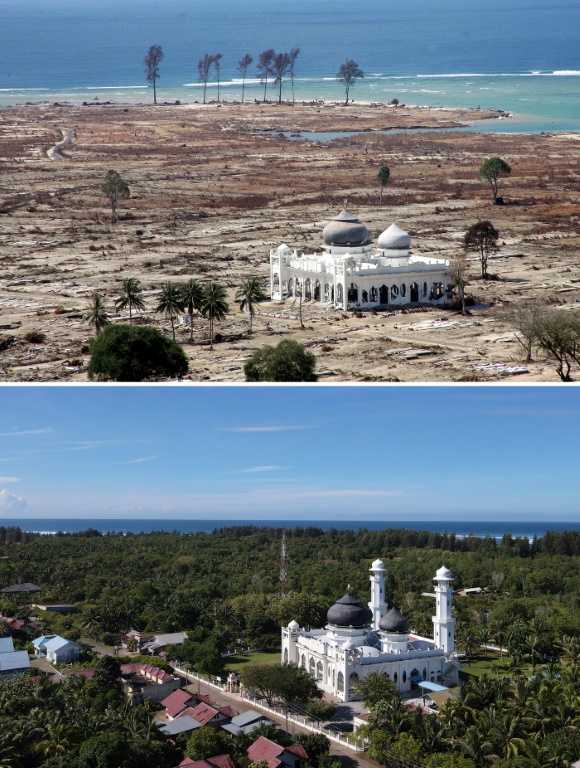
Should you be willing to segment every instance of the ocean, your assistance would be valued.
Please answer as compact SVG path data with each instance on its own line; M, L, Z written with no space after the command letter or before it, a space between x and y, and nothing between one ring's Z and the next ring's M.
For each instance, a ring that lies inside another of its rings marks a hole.
M210 520L162 519L124 519L115 518L105 519L17 519L1 518L0 523L4 527L16 526L26 531L47 533L65 532L72 533L91 528L103 532L176 532L187 534L201 532L210 533L221 528L236 526L263 526L275 528L316 527L325 530L332 528L340 530L380 530L388 528L395 529L421 530L443 533L454 533L458 536L489 536L499 539L506 533L531 539L535 535L542 536L548 531L580 530L580 522L531 521L526 522L504 521L474 522L463 521L405 520L360 521L332 520L295 520L215 519Z
M98 101L133 104L153 100L144 76L143 57L151 44L161 45L165 53L158 85L158 101L191 103L202 98L196 64L205 53L222 53L221 97L231 101L241 97L241 80L236 64L247 52L255 58L268 47L283 52L299 46L295 86L298 100L343 99L343 91L335 76L341 62L354 58L366 74L351 92L356 100L385 102L395 98L409 105L497 108L512 112L515 117L483 126L486 131L580 131L580 2L561 0L505 0L406 0L405 4L374 0L220 0L209 3L198 0L5 0L0 0L0 24L4 35L0 53L0 105L42 101L75 103ZM251 67L246 86L246 99L261 98L263 89ZM208 99L218 95L215 83L208 88ZM290 98L290 85L285 83L283 95Z

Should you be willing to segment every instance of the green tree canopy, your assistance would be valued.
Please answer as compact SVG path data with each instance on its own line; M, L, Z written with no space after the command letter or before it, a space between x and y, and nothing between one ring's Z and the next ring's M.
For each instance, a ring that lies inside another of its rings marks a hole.
M382 701L391 701L399 696L395 685L386 674L376 672L372 672L365 677L360 678L356 686L357 692L361 699L368 708L372 710Z
M292 339L285 339L275 347L268 345L263 346L256 350L244 366L246 381L307 382L315 382L318 378L315 372L316 358L313 353L305 349L304 345Z
M115 223L117 206L119 201L130 198L130 190L127 183L118 172L111 170L107 174L105 182L100 187L102 193L108 198L111 205L111 223Z
M477 177L479 181L483 181L489 184L492 190L493 200L495 204L498 199L498 190L500 178L507 176L511 173L511 166L501 158L496 156L486 159L478 170Z
M154 104L157 104L156 95L156 80L160 77L159 70L161 62L164 57L164 53L160 45L151 45L144 59L144 63L147 81L153 84L154 92Z
M464 237L463 244L466 251L474 251L480 256L482 279L486 279L489 276L487 271L489 256L498 250L497 244L499 237L499 233L490 221L485 220L477 222L469 227Z
M364 73L362 70L354 60L350 59L341 64L336 77L345 87L345 105L348 105L350 90L355 86L357 79L364 79Z
M236 293L235 297L239 304L240 310L243 312L247 310L250 316L250 322L249 333L252 334L252 323L255 310L255 305L267 299L267 296L262 287L258 278L250 278L244 281Z
M380 167L377 176L381 186L380 189L380 202L382 205L383 199L383 193L384 187L388 182L390 178L390 169L388 165L384 165Z
M83 317L84 321L95 328L96 335L99 336L101 330L110 324L109 315L106 309L103 297L100 293L95 292L92 296L89 302L89 306L87 311Z
M197 760L203 760L218 755L228 753L232 747L232 742L230 736L226 732L212 728L208 726L203 726L192 733L187 742L184 752L185 756Z
M90 346L91 358L88 370L89 377L103 380L133 382L157 378L182 377L188 370L188 361L181 347L156 329L148 327L135 327L127 325L108 325L97 338L92 341Z

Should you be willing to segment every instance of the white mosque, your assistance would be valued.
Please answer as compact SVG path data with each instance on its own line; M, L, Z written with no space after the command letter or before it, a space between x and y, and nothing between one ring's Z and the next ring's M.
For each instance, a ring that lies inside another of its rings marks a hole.
M448 260L412 254L410 236L394 223L379 236L376 247L372 242L372 235L365 225L345 208L323 230L323 249L321 253L301 254L284 244L270 251L271 296L273 300L283 301L288 298L299 296L304 300L320 301L343 310L423 304L441 305L451 297L453 286L449 283Z
M441 567L434 576L436 605L433 640L410 633L410 622L393 606L389 611L385 593L385 565L377 558L370 567L371 597L368 607L348 593L328 609L326 626L322 629L306 631L294 621L282 629L282 661L294 663L309 671L321 689L343 701L355 700L357 681L374 672L387 674L403 694L423 684L433 688L457 683L458 666L454 640L455 620L452 616L452 574L445 566Z

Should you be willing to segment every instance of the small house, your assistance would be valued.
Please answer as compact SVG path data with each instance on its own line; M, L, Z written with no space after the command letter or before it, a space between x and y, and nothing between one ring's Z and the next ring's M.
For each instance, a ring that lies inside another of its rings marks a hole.
M73 663L78 661L79 654L81 647L76 643L60 636L56 635L47 635L33 640L34 652L37 657L45 657L51 664Z

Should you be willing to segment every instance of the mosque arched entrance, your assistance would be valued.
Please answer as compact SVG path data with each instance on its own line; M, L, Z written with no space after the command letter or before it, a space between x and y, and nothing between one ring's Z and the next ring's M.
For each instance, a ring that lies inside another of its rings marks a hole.
M413 303L418 303L419 301L419 287L417 283L413 282L410 286L410 302Z
M379 293L379 303L382 305L388 305L389 301L389 294L388 287L384 284L380 286Z

